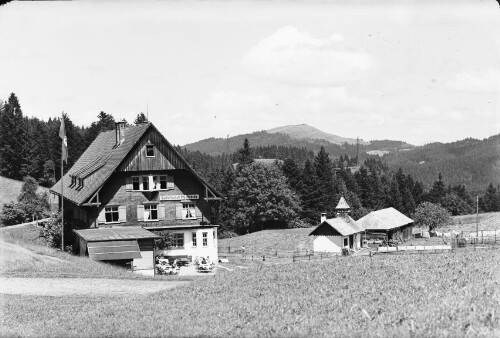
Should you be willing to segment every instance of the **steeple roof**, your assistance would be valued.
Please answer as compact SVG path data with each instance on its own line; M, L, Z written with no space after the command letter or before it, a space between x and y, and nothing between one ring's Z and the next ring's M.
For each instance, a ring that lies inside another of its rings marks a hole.
M336 205L336 210L343 210L350 209L350 207L347 203L344 197L345 196L342 196L337 206Z

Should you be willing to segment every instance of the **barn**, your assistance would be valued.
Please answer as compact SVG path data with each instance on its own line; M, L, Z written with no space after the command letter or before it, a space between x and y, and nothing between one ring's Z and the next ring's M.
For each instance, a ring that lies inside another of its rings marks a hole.
M409 240L412 236L413 220L403 214L394 208L390 207L385 209L374 211L361 218L357 221L360 226L362 226L368 239L373 238L378 238L388 240Z
M348 215L350 208L343 196L342 196L336 208L336 217L329 219L326 218L326 213L321 213L321 221L317 228L310 233L310 236L314 236L313 246L314 248L314 252L322 252L341 253L344 248L356 250L361 248L361 233L364 229L358 225L357 222Z
M217 262L217 225L213 210L216 210L223 196L198 174L154 126L151 122L128 126L122 122L117 122L114 130L101 132L62 179L51 188L50 192L60 198L62 194L61 183L64 187L64 199L65 219L69 221L74 234L73 249L92 258L103 257L122 259L124 254L115 255L110 252L97 252L96 245L106 246L111 239L116 239L116 247L121 247L124 240L137 241L129 244L136 250L138 245L141 256L150 256L149 250L142 249L152 245L152 241L159 232L167 230L173 239L168 246L168 254L173 257L188 257L193 260L198 256L210 256L212 261ZM138 260L137 253L132 254L128 259Z

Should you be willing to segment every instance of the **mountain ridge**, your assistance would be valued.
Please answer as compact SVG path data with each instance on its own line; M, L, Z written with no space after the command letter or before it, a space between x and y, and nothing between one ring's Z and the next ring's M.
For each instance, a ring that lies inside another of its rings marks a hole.
M357 143L359 139L352 138L348 138L324 132L316 128L306 124L301 124L297 125L290 125L282 126L266 130L269 133L280 133L289 135L293 138L300 139L325 140L331 142L331 143L340 145L344 143L353 144ZM359 141L362 144L367 144L360 138Z

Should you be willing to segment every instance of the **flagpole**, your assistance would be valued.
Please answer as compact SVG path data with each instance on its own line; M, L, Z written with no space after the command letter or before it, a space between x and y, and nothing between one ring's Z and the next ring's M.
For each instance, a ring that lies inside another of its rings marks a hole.
M64 189L63 178L64 148L64 139L61 146L61 212L62 216L61 225L61 248L63 252L64 250ZM61 122L63 125L64 121L64 111L63 113Z

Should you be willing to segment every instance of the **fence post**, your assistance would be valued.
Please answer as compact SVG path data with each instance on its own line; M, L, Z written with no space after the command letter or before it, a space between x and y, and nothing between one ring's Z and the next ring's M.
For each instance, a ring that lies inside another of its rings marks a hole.
M295 256L296 255L292 254L292 261L295 262Z
M265 261L265 256L263 256L263 261Z

